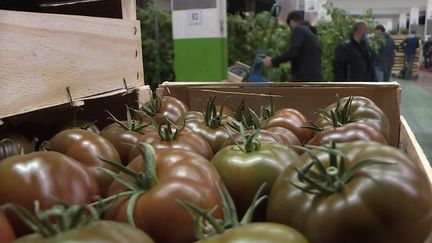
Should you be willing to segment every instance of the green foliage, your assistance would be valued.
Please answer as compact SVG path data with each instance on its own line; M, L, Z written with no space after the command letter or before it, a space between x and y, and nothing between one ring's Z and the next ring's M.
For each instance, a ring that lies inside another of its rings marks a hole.
M269 12L262 12L257 14L251 13L244 13L244 16L238 15L228 15L228 59L230 65L234 64L236 61L240 61L249 65L252 65L256 54L260 54L264 53L269 56L276 56L288 50L290 38L290 30L287 25L279 25L274 19L270 19ZM289 79L290 69L290 64L285 64L276 69L265 69L263 76L272 81L285 81Z
M346 12L345 10L335 7L332 3L328 2L323 6L326 10L328 15L331 17L331 21L320 21L317 27L322 53L322 68L325 81L326 80L334 80L333 65L335 54L335 48L345 40L347 40L352 33L353 26L358 20ZM376 23L373 17L372 10L367 10L365 14L359 18L370 26L369 30L372 31ZM373 50L377 51L383 41L379 38L370 41Z
M172 26L171 13L167 11L162 10L153 4L149 4L147 8L137 8L137 18L141 23L141 29L142 45L144 64L145 82L153 88L157 86L160 82L168 80L174 80L173 61L173 49Z
M394 29L390 30L389 33L390 35L394 35L398 34L398 31Z
M404 28L401 28L400 30L400 34L403 35L407 35L409 33L408 29Z

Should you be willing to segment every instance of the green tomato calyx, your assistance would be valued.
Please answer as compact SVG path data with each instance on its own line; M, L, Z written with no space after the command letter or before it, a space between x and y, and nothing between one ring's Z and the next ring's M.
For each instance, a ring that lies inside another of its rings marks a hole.
M102 203L96 204L96 206L88 205L69 205L59 199L52 199L56 202L54 206L46 210L41 210L39 201L34 201L34 214L30 213L27 209L17 204L10 203L3 206L6 209L12 210L32 231L41 235L42 237L47 238L52 237L62 232L77 228L83 227L91 223L100 219L100 215L107 209L107 205Z
M297 178L300 183L291 182L292 185L301 190L307 193L314 194L332 194L343 190L345 186L362 168L378 164L385 164L387 165L395 163L385 161L381 161L373 159L368 159L360 161L347 170L346 159L345 154L336 148L336 144L332 142L329 146L307 146L306 148L297 146L292 146L304 150L308 156L312 159L311 163L301 169L295 168L297 174ZM317 152L323 152L329 154L329 165L327 168L318 157Z
M224 117L223 113L224 105L221 105L219 111L217 111L215 101L216 101L216 97L211 95L207 101L207 105L205 111L203 112L205 124L211 129L215 129L219 128L222 124L222 120Z
M202 209L184 200L176 200L188 213L195 221L194 234L199 240L222 234L228 229L251 223L255 209L267 198L267 195L262 196L263 191L267 183L262 184L255 195L249 208L241 220L239 222L238 214L233 200L225 185L222 182L218 189L221 199L223 207L224 220L217 219L212 215L217 209L217 205L209 210Z
M117 181L129 189L128 191L113 195L113 196L107 200L114 200L122 196L130 196L127 207L127 216L129 224L135 226L133 215L134 210L138 199L146 192L155 186L158 182L156 170L156 153L154 149L150 144L144 143L137 143L136 148L134 149L139 149L142 157L143 163L143 167L145 168L145 172L137 172L130 169L120 164L101 158L100 159L106 163L112 166L119 171L129 176L132 179L127 179L122 177L113 171L103 168L99 169L110 175Z
M133 119L132 116L131 111L137 112L137 111L131 108L126 105L126 117L127 117L126 121L121 121L114 116L113 114L106 110L109 116L108 119L111 120L120 126L124 129L129 131L133 131L138 132L142 129L148 126L150 124L145 123L142 117L142 116L137 113L138 120Z
M147 103L142 105L141 111L145 113L144 114L148 116L153 117L158 113L159 113L162 105L162 101L161 97L157 94L155 94L153 98Z

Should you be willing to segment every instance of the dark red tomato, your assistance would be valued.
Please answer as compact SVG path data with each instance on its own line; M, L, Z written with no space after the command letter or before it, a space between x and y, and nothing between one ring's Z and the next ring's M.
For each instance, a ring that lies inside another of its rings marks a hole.
M280 137L273 133L269 131L265 130L260 130L257 135L257 139L262 142L271 142L280 144L284 144L284 143ZM235 142L242 144L244 141L244 135L248 136L248 135L252 135L255 131L251 130L245 131L245 133L243 136L241 133L237 133L233 135L222 143L222 148L227 147L227 146L236 144Z
M0 164L0 205L7 203L17 203L33 213L34 201L39 200L41 209L47 209L54 205L53 197L60 199L68 204L84 204L92 202L95 196L100 194L96 180L88 173L85 167L73 159L60 153L43 151L44 152L34 152L29 154L10 157L3 160ZM15 215L11 211L7 211L6 214L18 237L30 232Z
M221 235L217 235L206 239L201 240L195 243L308 243L304 236L294 229L281 224L267 223L252 223L230 229Z
M129 163L131 154L135 144L143 139L143 135L154 128L147 128L143 129L135 130L131 128L125 128L127 122L123 122L125 126L115 123L111 124L106 127L101 131L100 135L106 138L110 142L114 145L120 156L122 164L126 165Z
M271 127L282 127L287 129L294 133L302 144L308 143L306 142L312 138L313 133L311 129L305 128L309 125L308 121L303 114L298 111L294 109L289 108L285 108L279 110L270 118L264 121L263 122L263 127L267 129Z
M69 230L48 238L44 238L38 234L31 234L18 239L14 243L87 243L154 243L154 241L144 232L127 224L111 221L99 220L101 221L96 221L85 226Z
M384 136L388 141L389 137L390 127L388 118L380 108L371 100L365 97L357 96L353 97L345 97L334 103L325 108L324 110L328 115L332 112L336 115L336 119L339 124L343 125L349 123L356 122L365 123L370 126L383 133ZM317 126L325 128L334 127L332 123L332 119L329 120L322 117L319 117L315 123Z
M28 153L33 150L32 146L32 142L30 141L24 136L18 133L14 132L5 132L7 133L0 134L0 160L1 160L10 156L16 155L15 152L16 152L20 155L22 151L24 153Z
M141 109L145 114L151 117L158 123L165 122L163 117L167 117L170 122L175 122L185 114L189 111L186 105L181 101L176 98L169 96L164 96L162 97L157 97L146 103L145 103Z
M207 159L211 160L213 156L212 150L209 144L201 137L187 128L184 128L178 135L174 137L170 141L169 137L163 137L156 131L149 132L144 135L140 142L148 143L152 145L156 150L171 149L182 149L196 153L201 155ZM131 157L132 159L141 154L138 150L134 150ZM175 133L175 131L172 132Z
M316 145L329 144L330 142L341 143L346 142L350 142L362 140L367 141L374 141L383 144L387 144L386 140L381 132L370 126L366 124L362 123L351 123L335 128L330 128L316 134L308 143L310 145Z
M213 119L218 122L211 122L209 118L208 120L203 113L197 112L191 112L186 115L186 127L193 131L195 133L199 135L206 140L212 149L213 153L215 153L221 149L225 141L230 138L230 136L235 134L235 132L227 128L227 122L235 122L234 118L227 116L223 116L219 119Z
M294 163L285 169L275 182L269 197L267 211L267 221L281 223L296 229L312 242L327 243L343 242L356 243L372 242L377 243L392 243L397 242L424 243L431 231L432 225L432 191L430 182L422 168L397 148L368 141L358 141L346 143L335 144L338 152L315 150L310 151L315 157L305 153ZM322 162L317 164L317 159Z
M136 226L151 236L156 242L171 243L190 243L197 239L193 235L194 221L182 207L178 204L176 200L184 200L192 203L201 208L210 209L217 205L219 206L215 213L215 217L222 218L222 208L217 186L220 182L219 176L216 170L208 160L197 154L184 150L171 149L160 151L156 153L156 179L150 183L155 186L148 188L142 188L145 192L138 198L133 212L133 216ZM105 215L107 219L123 222L127 222L127 207L130 197L123 197L114 202ZM144 168L142 156L133 159L127 167L133 171L149 174L153 174ZM129 190L123 185L115 180L111 187L109 195L113 195L120 192ZM124 178L130 178L127 174L119 173Z
M5 216L1 210L0 213L0 242L3 243L10 243L15 240L15 234L8 220Z
M294 133L287 129L282 127L270 127L265 130L271 132L277 136L282 140L283 144L288 145L293 145L300 146L302 145L300 141L296 135Z
M60 132L67 129L74 129L74 128L87 130L95 133L98 134L100 133L100 129L98 128L94 122L87 121L83 120L76 120L76 121L68 123L69 124L63 124L59 126L60 128L56 131Z
M105 138L95 133L81 129L69 129L61 132L54 136L49 142L49 149L66 155L74 159L84 165L92 176L94 176L98 183L102 197L105 196L113 180L111 176L98 169L101 168L106 168L115 171L115 168L102 161L101 158L115 162L121 163L121 161L118 153L114 146Z

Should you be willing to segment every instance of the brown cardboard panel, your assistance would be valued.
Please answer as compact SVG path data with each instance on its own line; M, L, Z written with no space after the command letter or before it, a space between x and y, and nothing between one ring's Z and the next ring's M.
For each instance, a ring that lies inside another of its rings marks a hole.
M178 98L187 104L193 110L202 110L208 97L212 95L216 95L218 104L224 103L231 108L235 108L244 98L248 107L256 109L267 102L268 97L272 97L277 108L289 107L297 109L305 114L306 117L312 121L316 119L316 112L318 108L322 108L336 101L337 94L341 97L353 95L369 97L383 110L390 120L390 139L389 143L394 146L398 146L399 142L400 118L400 86L396 83L294 83L272 84L228 84L224 83L212 84L194 84L190 85L170 83L165 83L161 88L160 92L166 95L171 95Z

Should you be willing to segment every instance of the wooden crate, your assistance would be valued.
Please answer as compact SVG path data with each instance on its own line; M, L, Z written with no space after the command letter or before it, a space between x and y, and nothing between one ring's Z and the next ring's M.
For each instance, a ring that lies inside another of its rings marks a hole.
M400 116L400 88L399 84L395 82L373 83L264 83L240 83L236 84L230 83L173 83L167 82L162 84L158 90L159 93L165 95L171 95L178 98L187 104L192 110L200 109L205 100L211 95L216 96L219 103L230 96L228 105L236 105L244 98L247 104L255 109L266 100L268 96L272 96L277 107L293 107L303 112L307 118L313 120L317 114L313 113L319 108L334 101L336 93L342 96L349 95L362 95L370 98L380 107L389 118L391 130L389 144L399 148L407 153L409 157L419 165L427 174L432 186L432 170L430 164L404 118Z
M393 75L398 76L401 72L404 66L404 62L405 56L402 49L398 48L406 37L405 35L396 35L391 37L393 38L393 39L397 48L396 50L395 57L395 62L393 66L392 73ZM417 52L412 70L412 76L417 76L420 65L419 60L419 51L417 51Z
M142 58L140 23L136 19L136 13L135 0L122 0L122 11L123 19L104 18L51 14L47 14L11 11L0 10L0 45L2 49L0 57L0 84L2 88L0 92L0 119L37 110L69 103L76 105L82 105L85 100L114 95L138 88L144 85L144 78Z

